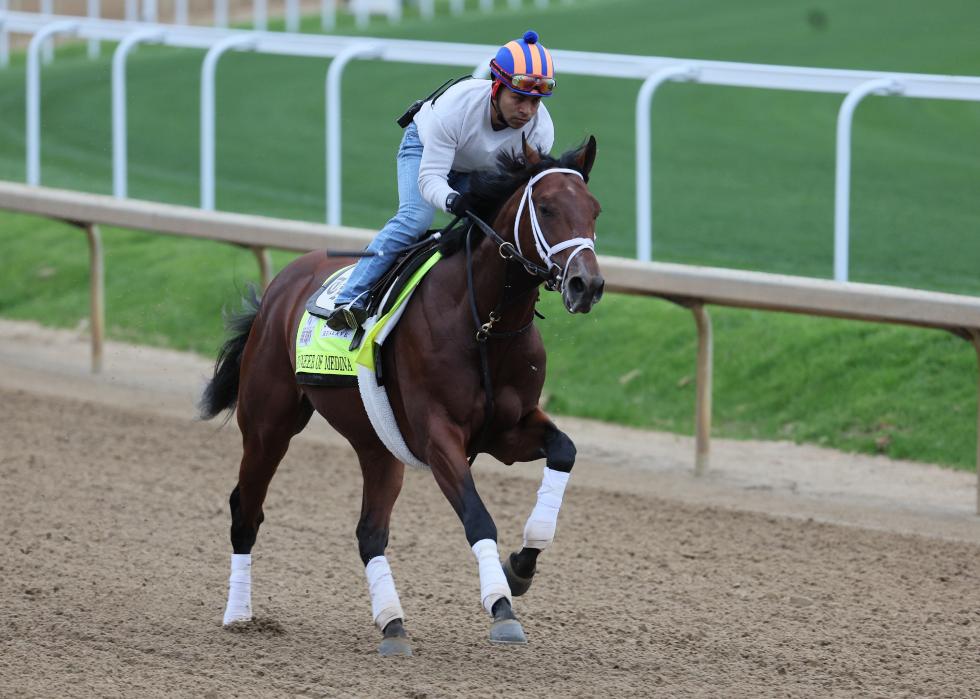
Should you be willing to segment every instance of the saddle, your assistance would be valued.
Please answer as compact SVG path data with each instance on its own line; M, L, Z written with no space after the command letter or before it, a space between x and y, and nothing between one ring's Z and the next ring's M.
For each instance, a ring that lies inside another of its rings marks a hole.
M410 250L399 256L391 267L369 290L367 307L369 318L383 315L390 310L391 306L414 274L437 249L444 258L454 253L458 248L465 228L456 226L448 229L430 229L422 238L420 242ZM319 318L325 318L334 310L336 298L348 279L350 266L331 276L324 283L307 301L305 308L310 314Z
M381 375L379 358L382 345L398 322L412 294L427 272L442 258L437 241L433 245L425 244L397 264L374 291L370 307L372 314L357 331L347 330L335 331L328 326L324 318L305 312L296 331L296 382L305 385L344 387L357 387L367 414L378 436L394 455L408 465L419 468L426 468L409 450L398 428ZM310 300L315 305L329 288L335 297L353 268L349 267L334 273Z

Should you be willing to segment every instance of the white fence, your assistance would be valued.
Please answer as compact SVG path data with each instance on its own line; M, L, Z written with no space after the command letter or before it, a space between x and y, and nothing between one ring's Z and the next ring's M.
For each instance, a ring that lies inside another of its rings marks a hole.
M330 31L336 28L338 13L346 11L352 15L358 28L367 27L372 16L382 16L392 23L400 22L404 13L404 6L410 4L416 7L421 18L431 20L436 16L437 0L319 0L322 30ZM158 0L124 0L123 19L127 21L142 21L150 23L165 21L160 12ZM475 1L481 12L490 12L499 6L517 10L529 2L539 9L548 9L550 0L470 0L470 6ZM269 0L252 0L252 27L263 32L268 28ZM283 0L286 31L295 32L299 30L301 17L299 0ZM229 0L213 0L211 18L214 27L225 28L229 25ZM188 25L190 17L187 0L173 0L173 24ZM98 19L102 17L102 0L86 0L87 18ZM447 8L451 15L460 16L467 10L466 0L449 0ZM53 15L53 0L36 0L37 12L49 17ZM99 56L99 41L92 38L89 42L89 56ZM0 11L10 10L11 0L0 0ZM565 4L571 4L575 0L561 0Z
M126 196L125 62L131 48L143 40L168 46L208 50L202 70L201 131L201 206L207 210L214 207L214 68L219 57L228 50L248 50L260 53L333 59L326 75L326 222L335 225L341 224L341 156L340 83L346 63L356 58L405 63L448 65L475 69L474 74L487 76L486 64L497 46L262 32L61 17L9 12L0 14L0 36L9 31L33 35L27 56L27 183L40 185L40 100L41 50L54 35L68 35L82 39L120 42L113 60L113 143L114 193L120 197ZM838 116L834 232L834 280L847 281L848 274L851 131L855 108L868 95L893 95L911 98L980 101L980 78L919 74L823 69L554 50L554 58L562 74L641 80L636 106L636 170L637 258L650 261L653 235L651 186L650 119L653 97L664 82L695 82L699 84L845 94Z
M707 304L920 326L950 331L972 343L980 360L980 298L975 297L858 283L843 285L832 281L762 273L639 261L599 256L608 291L665 298L692 310L698 334L696 381L696 431L695 474L703 473L709 466L712 411L713 335ZM256 252L265 286L272 275L266 247L303 251L337 247L357 250L373 236L372 231L230 213L201 211L193 208L0 182L0 209L44 216L66 221L85 229L90 247L91 314L93 371L100 370L105 313L103 293L105 272L99 224L214 240L245 246ZM978 411L978 450L977 511L980 515L980 415Z

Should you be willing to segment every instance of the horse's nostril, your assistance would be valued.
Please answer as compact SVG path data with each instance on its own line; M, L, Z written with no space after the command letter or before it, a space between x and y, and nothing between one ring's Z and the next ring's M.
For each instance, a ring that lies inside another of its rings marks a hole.
M569 280L569 288L572 293L576 295L580 295L585 292L586 285L584 281L581 277L577 276L573 277Z

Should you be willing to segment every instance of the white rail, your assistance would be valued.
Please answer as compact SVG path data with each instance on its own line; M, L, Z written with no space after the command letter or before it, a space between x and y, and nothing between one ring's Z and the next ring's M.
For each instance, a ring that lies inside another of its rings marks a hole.
M200 145L200 184L201 194L200 207L205 210L213 210L215 206L215 80L217 62L224 53L233 50L253 50L257 44L257 36L250 34L233 34L223 38L210 47L205 57L202 68L201 92L200 127L201 136Z
M692 309L698 333L695 474L709 468L713 339L707 304L919 326L950 331L972 343L980 360L980 298L872 284L840 284L833 281L715 268L646 262L599 256L608 291L665 298ZM0 209L44 216L67 221L87 229L92 250L92 344L93 372L100 369L104 304L101 291L103 267L97 226L101 224L227 242L252 248L260 262L264 285L271 279L271 266L265 248L305 251L327 248L358 249L371 239L373 231L197 209L137 200L120 200L111 197L0 181ZM978 468L977 510L980 514L980 472ZM980 465L980 442L978 438L978 461Z
M7 6L8 0L0 0L0 69L8 67L9 63L9 33L8 29Z
M651 103L656 90L664 83L670 81L692 81L697 79L697 69L689 65L678 65L661 69L646 79L642 85L636 102L636 191L637 213L637 259L648 261L652 260L652 195L650 187L652 166L651 149Z
M838 120L834 245L835 259L834 278L842 282L848 278L850 158L851 126L855 107L866 94L894 94L910 98L980 101L980 78L972 77L823 69L556 50L552 52L562 74L643 80L636 106L637 134L637 249L640 260L652 258L652 221L649 125L654 93L664 80L684 80L709 85L846 94ZM74 19L15 12L0 13L0 20L7 31L37 35L42 32L63 31L68 25L79 38L118 42L131 33L151 26L166 31L162 44L174 47L208 49L232 36L255 36L253 50L259 53L326 58L335 58L353 45L368 42L378 48L374 60L405 63L471 67L486 62L497 46L242 31L167 25L150 25L108 20ZM28 63L28 183L40 183L40 153L39 102L33 104L31 95L39 96L40 69ZM340 221L339 148L327 148L327 182L328 220ZM336 140L329 130L340 126L327 119L328 140ZM334 84L339 84L342 70L333 71ZM207 128L202 115L202 132Z
M73 34L77 32L79 23L74 20L61 20L46 24L34 34L28 46L27 57L26 129L27 133L26 173L28 185L40 185L40 114L41 108L40 95L41 49L50 38L59 33Z
M330 63L325 80L325 110L327 127L326 142L326 159L327 165L326 182L327 186L326 197L326 220L328 225L340 226L341 222L341 190L342 186L341 165L342 160L341 115L341 80L343 72L349 62L357 58L377 57L380 50L373 44L361 43L351 45L345 49Z
M851 137L854 111L864 98L871 95L881 95L900 94L903 89L902 83L890 78L879 78L861 84L848 93L842 104L838 114L835 189L835 233L834 256L834 278L838 281L847 281L849 266L849 229Z
M128 183L127 134L126 65L129 54L140 43L160 42L165 33L155 27L131 33L117 45L112 61L112 109L113 167L113 195L118 198L126 198L128 194Z

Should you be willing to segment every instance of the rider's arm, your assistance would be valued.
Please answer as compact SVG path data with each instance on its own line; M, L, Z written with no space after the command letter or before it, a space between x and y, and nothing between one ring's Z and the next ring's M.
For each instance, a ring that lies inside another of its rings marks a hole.
M438 115L430 113L426 131L426 135L420 167L418 183L421 195L430 204L440 210L447 211L446 202L448 195L455 191L448 183L448 176L455 158L457 140L444 124Z

